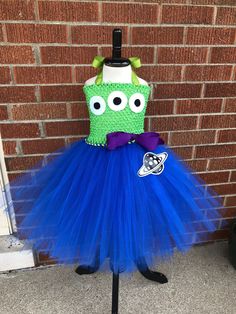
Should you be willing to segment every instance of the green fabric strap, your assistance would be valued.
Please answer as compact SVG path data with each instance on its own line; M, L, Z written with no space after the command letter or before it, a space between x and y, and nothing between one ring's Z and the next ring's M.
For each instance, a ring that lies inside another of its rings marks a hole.
M93 60L92 65L94 68L98 68L99 70L98 75L97 73L97 77L95 81L96 84L99 85L102 83L102 69L104 62L104 60L105 58L101 56L95 56L95 58Z
M141 67L141 63L140 58L136 57L130 57L129 59L131 63L131 66L134 68L139 68ZM132 70L132 75L131 80L132 78L132 82L134 85L138 85L140 84L137 76L134 70Z
M102 84L103 81L102 70L104 64L104 60L105 58L101 56L95 56L94 60L93 58L92 66L99 69L99 71L98 73L95 81L96 85L98 85ZM132 68L140 68L141 67L141 63L140 58L136 57L131 57L129 58ZM132 82L134 85L138 85L140 84L137 76L134 70L132 69L132 74L131 78Z

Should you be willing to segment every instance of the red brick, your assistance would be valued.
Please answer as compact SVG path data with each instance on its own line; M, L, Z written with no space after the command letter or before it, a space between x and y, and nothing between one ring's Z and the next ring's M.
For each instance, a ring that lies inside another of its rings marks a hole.
M94 22L98 21L98 3L81 2L71 1L39 1L39 16L40 20L59 21L64 21L85 22Z
M42 120L52 119L67 118L67 113L66 104L58 103L54 104L52 103L44 104L40 103L38 104L32 104L14 105L12 108L12 116L14 120L39 120L44 119Z
M188 146L189 147L172 147L173 150L177 155L178 156L183 160L187 159L191 159L192 157L193 148Z
M143 24L141 23L150 24L155 24L157 21L158 11L158 7L156 4L150 5L152 4L143 4L139 3L135 4L129 3L118 3L112 2L114 3L102 3L102 19L104 22L115 23L130 23Z
M178 6L164 5L162 9L162 23L171 24L210 24L212 23L214 10L213 7L187 6Z
M188 132L184 131L186 132L174 132L171 136L171 145L192 145L199 144L214 143L215 133L215 131L196 131Z
M54 83L72 83L71 67L42 67L36 66L34 67L15 67L14 70L15 79L17 84L44 84L49 83L47 84Z
M224 107L224 112L231 112L236 113L236 99L232 99L234 98L230 99L226 99L225 108Z
M168 137L169 139L169 133L167 132L159 132L160 137L161 137L165 144L166 142L166 145L169 141Z
M216 22L217 24L226 25L235 25L236 23L236 8L222 7L218 7L217 9L217 13Z
M226 184L214 185L210 187L213 188L215 192L221 195L236 194L236 184L232 183L228 183L230 184Z
M60 148L64 147L65 145L64 139L41 139L37 140L23 141L21 143L24 155L25 154L40 154L51 153L55 151Z
M0 87L0 96L1 94L0 101L2 103L18 103L27 102L31 102L35 101L35 91L34 87L30 87L22 86L23 87L15 86L12 86L8 87Z
M144 122L144 129L145 131L149 131L150 129L150 125L149 120L151 120L147 117L145 117Z
M181 66L145 66L147 67L142 67L137 73L138 75L149 82L161 82L180 81L181 79Z
M56 25L34 24L6 24L7 38L8 42L21 43L66 43L67 39L66 26L64 25Z
M235 169L236 167L236 158L219 158L217 159L211 159L209 165L209 170L220 170L231 169Z
M236 83L207 83L206 86L205 97L236 97Z
M5 64L28 64L33 63L35 62L33 52L32 47L26 46L1 46L0 49L0 63Z
M3 42L4 40L3 32L2 29L3 25L0 24L0 42Z
M88 121L84 120L85 121L75 121L55 122L51 122L45 123L46 132L47 136L55 136L74 135L87 135L89 131L89 125Z
M187 66L185 70L184 80L189 81L219 81L230 80L232 70L232 66L222 66L224 65L218 66L220 65L214 66L209 66L203 65L205 66Z
M73 119L88 119L89 115L87 106L84 102L84 104L78 103L73 103L75 104L71 104L71 115Z
M212 51L210 61L212 63L233 63L234 65L236 58L236 47L212 47L211 49Z
M194 171L205 171L206 169L207 164L207 160L203 160L203 159L198 160L194 159L196 160L188 160L186 161L189 167Z
M223 144L225 145L215 145L201 146L197 146L196 149L196 158L206 158L223 157L232 156L236 155L236 145L232 144L227 145Z
M33 20L35 19L34 8L34 1L32 0L24 1L26 0L16 0L12 1L6 0L1 0L0 3L0 19L3 20Z
M7 106L0 106L0 120L7 120L8 118Z
M0 70L0 84L10 84L11 82L10 70L9 67L1 67Z
M200 97L201 88L201 84L158 84L154 89L154 99L183 98L196 98Z
M162 131L181 130L188 130L195 129L196 127L197 118L195 117L188 117L184 116L186 117L162 117L149 119L151 120L151 129L153 130Z
M230 130L220 130L219 133L218 142L223 142L221 143L230 142L236 142L236 129L232 129ZM235 124L236 126L236 121Z
M173 4L186 4L187 0L174 0L172 1L171 2ZM170 4L170 1L171 0L158 0L155 2L162 4ZM147 0L148 2L152 2L154 0ZM141 1L139 0L133 0L136 1Z
M81 83L83 83L90 78L96 76L98 74L98 70L97 69L92 67L93 66L80 66L75 68L76 76L76 82Z
M3 145L3 149L5 157L7 155L15 155L17 154L16 141L3 141L2 143Z
M158 63L161 64L161 63L166 64L179 64L206 63L207 53L207 48L203 48L195 47L191 48L187 47L160 47L158 50Z
M101 25L95 26L85 26L81 25L79 26L72 26L71 30L72 42L72 43L81 44L108 44L112 43L112 32L114 28L113 26L99 26ZM122 31L122 44L127 44L128 42L128 35L127 28L128 27L125 26L121 27Z
M236 196L227 196L226 199L225 206L236 206ZM236 207L235 208L236 210Z
M20 173L14 173L8 172L8 176L9 182L14 181L19 175L20 174L21 175L25 173L22 171L18 172ZM15 205L14 208L15 213L17 209Z
M231 228L233 222L235 222L235 216L234 218L230 217L231 218L223 219L221 223L221 228L219 229L226 230L227 230Z
M73 86L69 85L63 86L40 86L41 96L41 100L45 102L48 101L48 102L53 101L76 101L83 100L86 98L85 97L82 90L82 86L77 85Z
M236 115L216 115L212 116L202 116L200 122L200 124L201 128L205 129L209 129L227 128L236 127Z
M97 47L56 47L53 46L49 47L40 47L42 63L49 64L91 64L95 55L97 55Z
M214 232L215 233L209 234L209 233L205 235L209 238L209 240L216 241L214 240L219 240L228 239L229 235L229 231L227 230L218 230Z
M74 136L72 137L67 137L67 142L70 144L78 141L84 138L83 136Z
M131 47L123 47L122 50L122 56L128 58L134 56L138 56L143 64L149 64L154 62L154 48L152 47L139 47L133 46ZM101 47L101 52L103 56L107 56L111 55L111 52L112 48L110 47Z
M187 32L187 36L186 43L189 44L194 44L221 45L234 44L235 36L236 33L234 28L214 28L207 27L201 28L197 27L199 28L188 28Z
M146 115L149 116L164 115L168 115L173 113L174 101L172 100L163 100L159 101L149 101L147 107Z
M176 113L181 114L186 114L203 113L207 113L220 112L221 110L221 106L222 100L220 99L188 99L184 100L177 100Z
M220 183L228 182L229 175L229 171L224 171L226 172L210 172L200 173L198 174L207 184Z
M233 171L231 175L230 181L232 182L236 182L236 171Z
M6 167L8 171L29 170L27 169L29 169L35 166L36 166L36 164L42 160L42 156L33 156L29 157L19 157L9 158L5 158L6 162Z
M37 257L38 263L38 265L36 266L43 265L41 266L46 265L53 265L57 263L57 260L54 258L50 257L47 253L43 252L39 252L38 255L38 259Z
M236 207L232 207L228 208L224 208L221 212L224 217L236 217Z
M132 44L137 44L141 45L148 44L148 45L155 44L182 44L183 42L183 27L163 27L157 26L159 27L134 27L131 29L132 39Z
M199 5L202 4L206 5L210 4L210 5L214 4L226 6L224 5L235 5L235 1L233 0L222 0L224 1L220 0L187 0L188 2L188 4L195 4Z
M36 123L11 123L9 124L2 124L1 127L1 135L3 139L6 138L32 138L39 137L40 133L38 124Z
M205 232L207 229L205 223L198 221L197 221L193 223L194 227L194 231L195 229L197 233L195 240L196 239L197 243L200 237L201 240L201 238L200 234ZM214 220L214 224L216 228L217 229L218 229L220 224L220 220ZM187 231L188 229L190 233L193 232L192 229L192 225L190 228L188 223L186 223ZM204 240L200 241L203 242L203 241ZM210 233L209 234L210 236Z

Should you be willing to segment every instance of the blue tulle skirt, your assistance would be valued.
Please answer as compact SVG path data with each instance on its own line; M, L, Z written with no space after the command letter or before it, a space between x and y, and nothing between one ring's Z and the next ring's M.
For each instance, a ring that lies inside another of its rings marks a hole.
M185 251L195 243L200 241L201 235L216 230L215 223L219 216L218 210L222 205L214 192L205 186L203 181L191 173L191 169L181 162L171 149L165 145L158 146L154 153L166 152L168 156L165 162L163 172L159 175L150 174L141 178L137 173L143 163L143 156L147 151L136 143L128 144L111 151L101 146L93 146L88 144L82 139L61 150L57 151L58 155L51 155L51 161L45 165L39 164L35 166L34 171L19 177L11 183L11 191L14 207L19 220L18 227L19 237L32 242L35 249L46 252L60 263L67 264L76 263L82 265L99 266L102 270L108 266L114 273L134 271L138 264L140 268L151 267L160 260L170 257L176 248L181 251Z

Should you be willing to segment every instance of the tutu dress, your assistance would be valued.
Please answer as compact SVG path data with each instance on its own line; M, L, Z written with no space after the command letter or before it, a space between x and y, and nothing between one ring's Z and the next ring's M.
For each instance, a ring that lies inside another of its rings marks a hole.
M98 265L100 269L110 269L115 273L134 271L138 265L140 269L154 266L158 261L171 256L175 249L185 251L201 240L201 236L216 229L214 220L219 217L218 209L222 206L216 194L197 176L193 174L191 169L167 146L156 132L144 132L144 119L151 88L138 82L136 74L132 72L132 83L103 83L101 70L94 84L83 86L90 118L90 132L88 136L52 153L47 164L40 163L28 172L11 183L11 191L14 207L24 217L18 224L18 236L31 242L35 249L46 252L61 264L75 264L93 266Z

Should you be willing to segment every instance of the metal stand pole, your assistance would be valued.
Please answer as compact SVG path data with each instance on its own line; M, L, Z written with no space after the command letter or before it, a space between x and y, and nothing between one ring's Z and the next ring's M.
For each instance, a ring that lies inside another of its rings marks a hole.
M114 274L113 272L113 276L112 291L112 314L118 314L118 301L119 297L118 299L119 293L119 274Z

